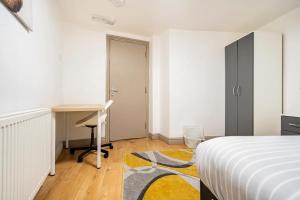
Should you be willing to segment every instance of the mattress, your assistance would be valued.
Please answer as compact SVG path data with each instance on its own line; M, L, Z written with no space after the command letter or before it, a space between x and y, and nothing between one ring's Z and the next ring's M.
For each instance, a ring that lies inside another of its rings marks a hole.
M261 137L222 137L210 140L200 144L196 150L196 163L199 169L200 176L202 181L219 200L300 200L300 136L265 136Z

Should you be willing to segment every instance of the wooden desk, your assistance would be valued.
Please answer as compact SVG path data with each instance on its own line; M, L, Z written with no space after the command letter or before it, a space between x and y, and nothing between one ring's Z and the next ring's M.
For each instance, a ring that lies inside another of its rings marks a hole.
M62 105L56 106L52 108L52 112L56 112L54 113L61 112L92 112L92 111L96 112L101 111L99 112L104 112L104 106L103 106L99 104L94 104L88 105L90 104L84 105L75 105L69 104L71 105Z
M50 175L55 175L55 152L56 144L55 146L56 140L56 113L69 112L98 112L98 116L97 137L97 156L96 165L98 169L101 167L101 135L102 137L101 130L101 126L100 119L101 113L105 112L104 105L95 104L93 105L62 105L56 106L52 108L52 135L51 142L52 146L51 151L51 168Z

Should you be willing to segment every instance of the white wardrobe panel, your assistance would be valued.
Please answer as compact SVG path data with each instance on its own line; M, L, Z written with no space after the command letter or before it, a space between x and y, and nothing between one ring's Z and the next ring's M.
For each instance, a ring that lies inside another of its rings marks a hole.
M282 112L282 35L278 33L266 32L255 32L254 35L254 135L280 135L281 125L281 121L280 117Z

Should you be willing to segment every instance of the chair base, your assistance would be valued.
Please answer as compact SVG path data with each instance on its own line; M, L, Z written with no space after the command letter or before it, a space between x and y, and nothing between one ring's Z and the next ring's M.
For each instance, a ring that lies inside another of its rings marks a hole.
M109 143L101 145L101 147L110 147L108 148L113 149L113 147L112 143Z
M75 153L75 151L80 150L86 150L80 154L77 159L77 162L82 162L84 157L86 157L89 153L93 151L97 151L97 146L93 145L94 146L82 147L78 147L70 148L70 152L73 156ZM109 156L109 152L107 150L101 149L101 151L104 155L104 158L108 158ZM110 147L108 148L113 149L113 147L112 143L107 143L109 144L104 144L100 146L103 147Z
M82 162L84 157L89 153L92 151L97 151L97 147L95 143L94 129L98 126L96 125L87 125L85 126L91 129L91 133L90 144L88 147L78 147L70 148L70 152L73 156L76 150L85 150L85 151L81 153L78 157L77 161L80 162ZM104 158L108 158L109 154L109 152L107 150L101 149L101 152L104 153ZM113 147L112 143L109 143L101 145L101 147L110 147L108 148L113 149Z

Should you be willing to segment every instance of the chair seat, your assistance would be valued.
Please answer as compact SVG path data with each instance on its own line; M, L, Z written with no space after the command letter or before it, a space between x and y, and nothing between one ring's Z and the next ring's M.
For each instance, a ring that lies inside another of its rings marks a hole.
M94 130L99 124L98 131L98 135L100 132L100 134L97 140L101 142L101 136L102 130L104 133L104 126L107 115L106 111L107 111L114 101L110 100L106 103L106 104L104 109L106 113L100 113L100 117L98 119L98 112L95 112L80 120L76 122L75 127L87 127L91 129L91 134L90 145L87 147L81 147L71 148L70 150L71 154L74 154L75 150L86 150L78 156L77 162L82 162L84 157L88 155L91 151L97 150L97 146L95 144L95 139ZM101 165L101 161L99 153L99 149L98 148L96 161L97 163L97 168L99 169ZM108 150L101 149L101 152L104 153L104 158L108 158L109 154ZM104 144L100 146L103 147L108 147L113 150L113 146L112 143L107 143L109 144Z
M93 113L82 119L76 122L75 126L78 127L84 127L93 126L97 126L98 122L97 124L97 117L98 113L96 112L94 113ZM103 115L102 113L100 120L102 124L104 122L107 115L105 112Z

